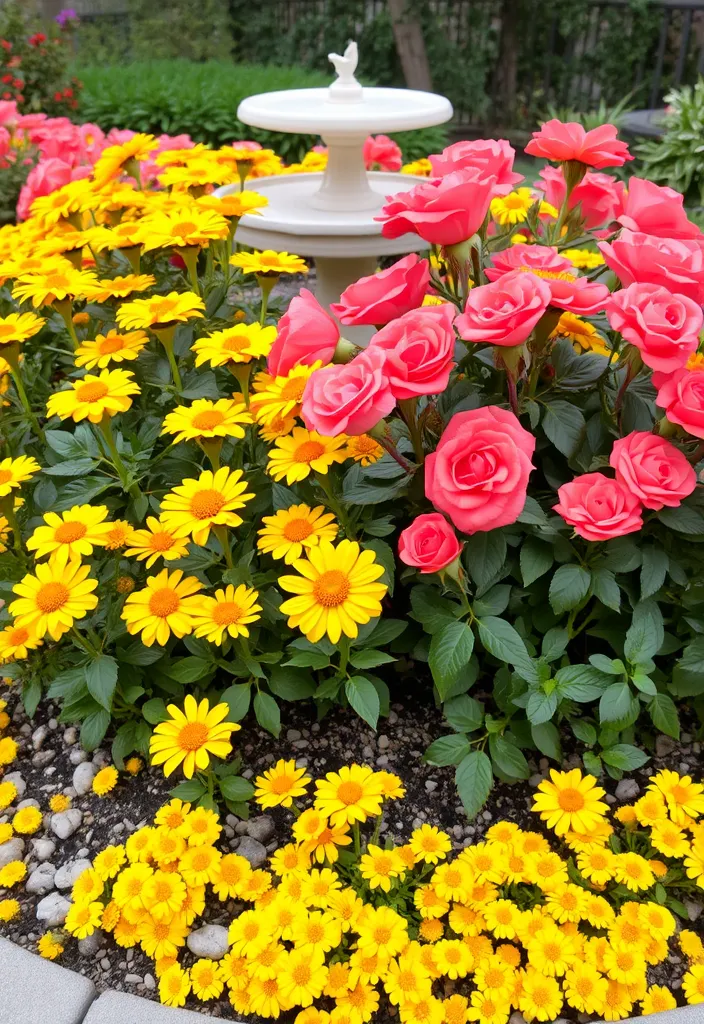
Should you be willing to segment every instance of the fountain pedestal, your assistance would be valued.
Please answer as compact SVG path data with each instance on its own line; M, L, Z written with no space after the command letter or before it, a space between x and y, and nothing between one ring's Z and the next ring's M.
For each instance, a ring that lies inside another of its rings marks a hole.
M360 277L375 273L379 256L402 255L428 247L415 233L391 240L382 237L380 224L374 220L388 195L409 190L424 179L396 173L366 172L361 149L368 135L421 128L443 123L452 117L452 106L444 96L411 90L362 87L354 77L357 60L357 45L351 42L343 56L330 55L340 77L327 89L308 89L258 94L241 102L237 115L243 123L270 130L320 135L329 148L326 172L285 175L255 179L251 187L268 198L270 204L257 216L243 216L236 239L252 248L285 251L315 258L318 300L326 307L338 300L341 292ZM367 342L372 329L345 327L344 335L357 343ZM232 185L216 190L219 196L235 190L240 186Z

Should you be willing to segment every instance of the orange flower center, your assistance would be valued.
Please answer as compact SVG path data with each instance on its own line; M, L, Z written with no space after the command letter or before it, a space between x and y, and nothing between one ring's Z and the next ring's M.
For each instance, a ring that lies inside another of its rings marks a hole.
M0 472L0 484L5 484L9 482L13 479L13 475L12 471L3 468Z
M169 924L165 922L154 922L153 931L154 936L157 940L162 941L168 937L169 931Z
M248 348L251 344L251 340L247 334L243 332L241 333L233 334L225 338L222 342L222 347L225 351L239 353Z
M175 236L188 236L197 232L197 227L193 222L183 221L175 224L172 228L172 234Z
M125 346L125 341L123 337L118 335L108 335L99 343L99 350L102 355L115 353L122 350Z
M208 726L201 722L190 722L181 728L178 735L177 744L180 748L191 751L200 749L206 742L208 738L209 732Z
M549 994L547 988L538 986L536 986L531 993L531 997L534 1004L538 1006L543 1006L549 1001Z
M87 532L87 528L83 523L75 521L68 521L61 524L57 529L55 535L56 541L63 544L68 544L84 537Z
M168 587L154 591L149 600L149 609L152 615L161 618L166 618L178 611L180 600L178 594L172 589Z
M206 489L196 492L191 498L190 507L190 511L197 519L202 520L214 518L220 511L225 504L226 500L222 493L213 489Z
M155 325L161 323L168 322L172 317L176 308L172 301L161 301L152 305L150 310L152 318L152 323Z
M313 527L308 520L304 519L292 519L286 523L283 532L286 539L292 542L299 542L310 536L313 532Z
M19 646L24 644L29 638L29 631L23 627L17 627L9 630L8 637L10 646Z
M201 850L193 856L192 865L193 869L199 872L207 870L210 866L210 855ZM203 725L202 729L206 729ZM201 746L200 742L197 746Z
M220 425L225 421L225 416L221 411L214 409L201 411L192 419L192 426L197 429L202 430L211 430Z
M109 390L108 386L102 381L96 381L82 384L76 390L76 396L79 402L84 403L93 403L102 399L108 394Z
M337 796L340 802L348 806L356 803L363 797L363 788L358 782L350 780L342 783L337 790Z
M50 582L43 585L38 592L36 596L36 601L37 605L42 612L46 614L55 612L63 606L68 600L70 595L70 591L63 583L57 582Z
M156 902L163 902L169 900L172 894L171 886L165 882L158 882L155 886L154 891L154 895Z
M294 462L310 464L314 460L320 457L325 451L324 445L317 441L313 440L308 440L299 445L293 453Z
M150 538L149 544L152 549L158 551L165 551L170 549L174 543L174 538L169 532L163 531L156 531Z
M603 870L607 868L608 864L608 857L602 852L596 852L591 855L590 860L592 869L597 870Z
M295 966L292 972L292 977L297 986L306 986L310 982L311 974L310 965L302 963Z
M237 862L227 861L224 857L220 864L220 876L223 882L228 886L237 884L242 879L242 872Z
M636 942L641 937L641 930L637 926L630 923L627 923L622 926L622 932L621 932L623 940L627 942Z
M394 863L391 857L382 854L377 856L374 861L374 869L377 874L382 875L388 875L393 869Z
M313 593L317 603L325 607L336 607L344 603L350 593L350 583L347 575L338 570L327 570L314 582Z
M553 962L561 959L561 948L559 944L550 942L544 946L544 955L546 959Z
M69 278L65 275L57 273L47 275L46 280L46 287L51 290L66 290L69 286Z
M565 788L559 792L558 798L558 802L561 809L568 812L575 812L579 811L584 807L585 803L584 797L580 791L574 788Z
M225 601L217 603L214 608L212 614L213 621L220 626L226 626L240 621L244 615L243 610L237 603Z
M15 334L17 329L15 325L11 324L0 324L0 338L4 338L9 337Z
M447 885L454 888L460 886L462 879L461 873L454 869L452 869L446 872L445 879Z
M541 278L549 280L559 280L572 282L576 279L576 275L566 271L552 271L530 267L523 265L518 268L522 271L531 273Z
M273 792L279 795L287 793L293 788L294 781L290 776L284 775L280 775L273 779L270 784L270 787ZM292 867L297 863L298 857L292 854Z
M281 398L287 401L301 402L303 394L307 381L305 377L294 377L286 382L281 391Z
M324 937L324 929L319 923L315 922L309 924L307 935L310 943L315 944L320 942Z

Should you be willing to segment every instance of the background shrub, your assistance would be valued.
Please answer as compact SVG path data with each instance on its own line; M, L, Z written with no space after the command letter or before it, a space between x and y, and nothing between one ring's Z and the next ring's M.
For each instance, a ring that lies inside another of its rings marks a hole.
M0 100L16 102L21 113L45 112L50 116L71 115L78 105L76 97L81 83L71 76L68 67L71 52L70 45L73 22L68 21L61 30L54 22L48 25L31 16L25 5L12 0L0 6Z

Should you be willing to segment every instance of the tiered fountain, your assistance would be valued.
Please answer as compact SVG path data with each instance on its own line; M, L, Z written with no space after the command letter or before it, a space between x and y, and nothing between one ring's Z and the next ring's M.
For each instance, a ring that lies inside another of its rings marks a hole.
M246 124L270 130L320 135L328 148L328 163L325 172L266 177L255 180L251 186L270 200L262 216L243 216L237 240L253 248L286 251L315 258L318 300L325 306L339 299L340 293L359 277L375 273L379 256L400 255L427 247L416 234L407 234L392 240L381 236L381 225L374 220L387 195L409 190L423 179L410 175L366 171L362 150L367 135L414 129L445 123L452 117L452 107L446 97L414 90L362 87L354 76L358 58L357 45L353 41L342 55L329 55L339 76L328 89L320 88L272 92L249 97L240 104L237 117ZM233 184L217 191L223 195L239 187ZM353 334L348 327L344 333L353 340Z

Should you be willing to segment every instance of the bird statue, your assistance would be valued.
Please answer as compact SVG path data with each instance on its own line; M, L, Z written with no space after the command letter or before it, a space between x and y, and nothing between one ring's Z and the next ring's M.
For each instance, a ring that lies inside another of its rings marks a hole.
M362 86L357 81L355 76L358 60L358 49L356 41L351 41L347 46L343 55L331 53L327 56L334 66L338 76L328 90L329 100L333 102L360 102L363 96Z

